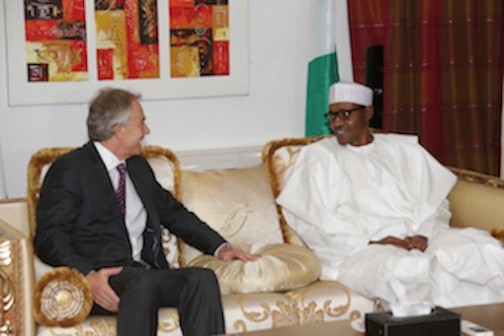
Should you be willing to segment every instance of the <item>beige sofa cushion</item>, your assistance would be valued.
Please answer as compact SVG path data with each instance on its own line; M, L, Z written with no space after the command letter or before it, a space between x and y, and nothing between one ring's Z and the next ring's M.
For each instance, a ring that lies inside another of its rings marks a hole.
M223 261L214 256L204 255L198 257L189 263L189 266L202 267L209 268L215 271L218 278L222 294L239 293L249 293L283 291L295 289L309 284L318 279L321 270L321 266L317 257L308 249L302 246L287 244L270 244L257 249L253 245L250 251L261 256L258 260L251 262L243 262L238 260L234 260L230 262Z
M208 172L182 171L181 185L182 189L182 201L187 208L197 214L200 218L217 231L231 243L246 248L253 243L271 244L284 242L277 215L274 199L263 166L259 165L254 167L235 169L228 169ZM201 255L201 252L184 243L183 248L183 255L186 263Z

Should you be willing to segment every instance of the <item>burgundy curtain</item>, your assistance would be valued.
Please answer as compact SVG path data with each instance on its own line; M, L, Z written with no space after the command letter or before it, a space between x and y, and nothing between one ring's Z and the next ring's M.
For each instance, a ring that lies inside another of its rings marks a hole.
M504 55L503 44L504 28L503 21L504 9L503 0L348 0L350 30L355 80L366 84L366 52L370 46L383 45L383 129L395 132L418 134L423 145L444 164L470 169L494 175L499 175L503 66Z

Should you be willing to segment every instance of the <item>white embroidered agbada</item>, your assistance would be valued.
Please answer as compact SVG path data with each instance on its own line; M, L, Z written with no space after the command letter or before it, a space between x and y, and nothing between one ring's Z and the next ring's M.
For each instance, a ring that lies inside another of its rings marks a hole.
M334 136L304 147L299 154L294 165L288 172L282 192L277 200L288 223L322 261L322 280L337 280L352 289L370 298L378 298L390 304L405 305L420 302L427 302L447 307L504 301L504 250L498 241L492 238L487 232L474 229L450 229L448 224L451 216L447 196L456 181L456 177L432 157L418 142L417 137L393 134L375 134L372 142L363 146L340 145ZM376 241L389 236L401 237L422 235L428 238L429 246L425 252L414 250L409 251L389 245L368 244L372 240Z

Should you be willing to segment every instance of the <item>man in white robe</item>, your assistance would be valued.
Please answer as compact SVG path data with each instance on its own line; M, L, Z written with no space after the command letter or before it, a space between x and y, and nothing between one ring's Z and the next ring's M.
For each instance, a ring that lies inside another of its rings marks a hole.
M277 200L288 223L322 261L322 279L338 281L369 298L381 300L399 314L402 309L433 304L448 307L504 301L504 249L498 241L482 230L449 228L450 212L447 197L457 178L429 154L418 142L417 137L395 134L372 134L369 129L369 121L373 114L371 89L356 83L338 82L331 87L329 97L330 110L327 117L334 136L306 146L301 150L287 176L283 190Z

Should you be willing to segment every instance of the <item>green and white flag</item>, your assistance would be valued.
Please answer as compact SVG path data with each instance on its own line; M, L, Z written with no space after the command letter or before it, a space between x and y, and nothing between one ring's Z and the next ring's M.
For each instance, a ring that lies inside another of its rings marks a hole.
M312 45L309 46L311 54L309 58L310 61L308 67L306 109L306 121L305 132L306 136L313 136L331 133L324 115L328 109L328 93L330 85L340 80L338 68L338 58L336 52L336 44L345 44L339 47L348 48L345 52L345 58L350 54L350 46L348 32L348 25L346 1L336 0L315 0L312 5L313 10L311 14ZM335 31L340 28L338 37Z

